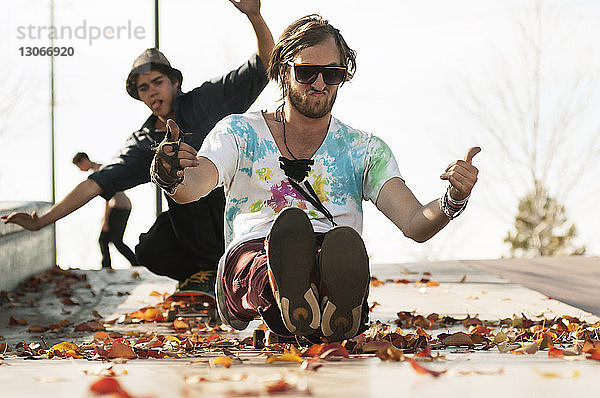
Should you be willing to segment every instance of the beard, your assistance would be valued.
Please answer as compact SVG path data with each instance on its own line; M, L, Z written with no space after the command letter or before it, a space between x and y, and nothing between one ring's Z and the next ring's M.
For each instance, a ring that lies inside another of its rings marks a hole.
M294 89L288 85L288 97L292 106L298 110L303 115L309 118L315 118L313 119L321 118L330 113L335 102L337 94L337 90L329 97L311 101L311 99L304 93Z

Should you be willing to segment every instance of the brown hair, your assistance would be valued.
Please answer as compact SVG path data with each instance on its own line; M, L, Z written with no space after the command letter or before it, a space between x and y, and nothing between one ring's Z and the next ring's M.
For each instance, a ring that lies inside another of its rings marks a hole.
M356 69L356 52L349 47L338 29L334 28L329 22L317 14L310 14L299 19L292 23L284 30L272 51L268 71L268 75L269 79L277 81L282 87L280 72L280 66L291 60L301 51L305 49L321 43L329 37L334 37L343 65L347 66L348 70L345 81L349 81L353 76Z
M77 164L83 160L90 160L88 155L84 152L79 152L75 154L72 160L73 164Z
M167 76L167 77L171 82L172 84L179 83L179 90L181 90L182 77L181 72L178 71L169 66L162 64L152 62L152 63L145 64L131 71L126 81L126 91L134 98L140 100L139 95L137 89L137 78L140 73L147 73L153 71L157 71Z

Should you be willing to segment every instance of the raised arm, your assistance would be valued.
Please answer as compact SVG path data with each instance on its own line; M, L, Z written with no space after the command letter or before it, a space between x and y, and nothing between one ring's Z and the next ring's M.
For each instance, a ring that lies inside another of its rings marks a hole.
M153 182L165 189L166 193L178 203L187 203L195 201L206 195L216 187L218 179L218 172L216 166L208 159L196 156L197 152L192 146L182 141L178 142L181 133L177 124L170 118L167 122L167 138L161 144L157 150L151 172Z
M257 53L264 66L267 67L274 44L272 33L264 20L260 12L260 0L229 0L233 5L246 15L251 23L255 33L257 41Z
M440 198L425 205L421 204L400 178L393 178L385 183L378 197L376 205L406 236L418 242L424 242L432 237L449 223L450 219L440 208ZM465 160L459 160L450 164L440 178L449 181L451 185L450 194L452 199L459 202L468 198L477 180L478 169L472 165L472 159L481 149L476 147L468 150Z
M70 214L84 205L94 197L102 193L101 187L94 181L89 178L77 185L64 199L63 199L50 208L45 214L39 216L34 212L30 214L21 212L13 213L9 215L3 215L1 218L4 223L14 223L21 226L26 229L33 231L38 230Z

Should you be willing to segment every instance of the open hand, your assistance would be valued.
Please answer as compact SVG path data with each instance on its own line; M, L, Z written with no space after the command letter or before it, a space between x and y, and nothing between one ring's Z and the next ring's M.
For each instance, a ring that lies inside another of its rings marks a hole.
M24 228L31 231L36 231L42 228L43 226L40 220L35 211L30 214L22 212L16 212L9 215L4 215L0 217L3 223L13 223L19 225Z
M260 0L229 0L232 4L242 12L248 16L254 16L260 14Z
M477 181L478 169L471 164L474 156L481 151L481 147L472 147L467 151L464 160L458 160L450 164L445 171L440 177L443 180L448 180L451 185L450 194L451 198L457 201L461 201L469 196L474 186Z

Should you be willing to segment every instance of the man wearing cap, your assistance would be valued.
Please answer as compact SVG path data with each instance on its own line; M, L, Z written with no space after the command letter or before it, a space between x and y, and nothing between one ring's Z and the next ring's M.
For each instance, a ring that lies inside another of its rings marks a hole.
M186 94L181 91L182 73L171 66L166 57L156 49L147 49L134 62L126 83L126 89L129 95L147 105L153 113L140 129L132 134L111 164L105 165L78 185L64 198L43 215L16 213L2 217L2 221L18 224L29 230L37 230L58 220L76 210L99 194L108 201L116 193L150 181L149 171L155 148L165 135L165 123L168 118L174 119L190 134L185 136L185 142L198 149L207 134L218 121L229 114L245 112L256 99L267 83L266 68L273 45L272 35L260 12L260 0L229 0L250 20L256 36L258 51L240 67L220 77L206 82ZM136 251L137 261L155 273L168 276L179 281L181 289L212 292L214 288L214 274L217 262L224 250L224 195L222 190L216 190L208 196L190 204L181 205L168 198L169 210L161 214L147 233L141 235Z

